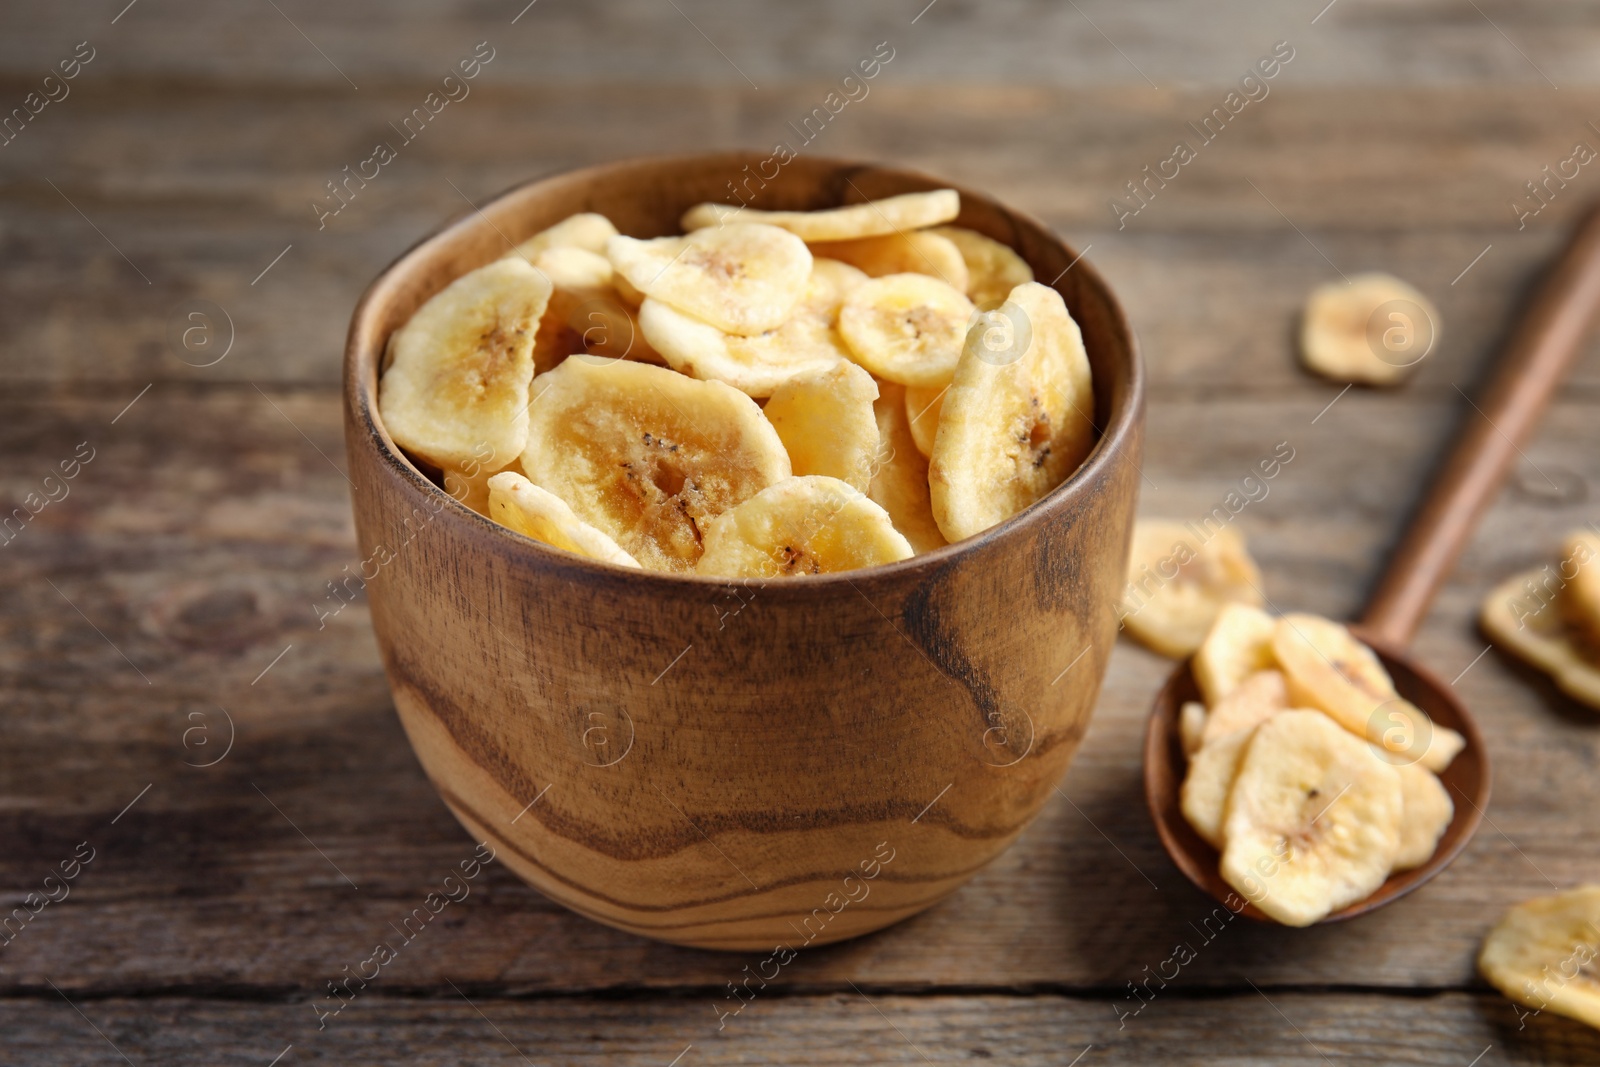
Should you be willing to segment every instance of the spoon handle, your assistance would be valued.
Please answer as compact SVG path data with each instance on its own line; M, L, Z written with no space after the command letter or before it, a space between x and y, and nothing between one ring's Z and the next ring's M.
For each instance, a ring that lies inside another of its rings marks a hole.
M1488 383L1470 411L1449 454L1369 600L1360 626L1395 647L1406 648L1484 511L1492 501L1574 359L1582 349L1600 310L1600 207L1587 213L1558 261L1540 285L1532 303L1512 335Z

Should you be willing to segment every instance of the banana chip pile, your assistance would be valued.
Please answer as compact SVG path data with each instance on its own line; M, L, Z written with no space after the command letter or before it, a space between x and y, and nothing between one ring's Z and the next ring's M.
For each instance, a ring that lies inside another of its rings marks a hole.
M1514 575L1488 593L1480 609L1480 625L1495 644L1550 676L1559 689L1586 706L1600 710L1600 536L1589 530L1580 530L1566 537L1559 563Z
M1451 799L1438 777L1465 745L1460 733L1431 722L1425 712L1400 697L1377 656L1342 625L1313 615L1293 614L1275 619L1252 605L1225 605L1191 661L1204 701L1185 704L1179 716L1180 737L1190 764L1179 796L1183 815L1199 835L1219 850L1222 877L1268 916L1286 925L1305 927L1372 894L1392 873L1426 864L1455 813Z
M603 215L578 214L521 243L507 257L458 278L423 305L393 337L379 392L379 410L396 443L436 468L451 495L506 527L555 548L619 565L680 574L771 577L827 573L900 560L977 534L1041 499L1076 469L1094 444L1094 403L1084 342L1059 293L1033 281L1031 269L1012 249L976 232L948 225L961 211L958 193L945 189L813 212L770 211L703 203L683 215L684 235L641 240L620 234Z

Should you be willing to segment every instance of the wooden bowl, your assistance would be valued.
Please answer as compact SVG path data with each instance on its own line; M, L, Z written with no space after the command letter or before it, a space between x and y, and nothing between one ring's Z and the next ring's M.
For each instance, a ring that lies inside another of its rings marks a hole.
M1491 782L1484 742L1475 722L1455 695L1454 690L1398 649L1391 648L1355 627L1355 633L1377 653L1400 695L1420 707L1432 721L1460 732L1467 740L1463 749L1440 776L1455 807L1453 816L1429 860L1419 868L1392 874L1372 895L1328 915L1321 922L1338 922L1373 911L1416 889L1442 871L1466 845L1477 828L1489 803ZM1162 843L1178 868L1196 886L1235 912L1260 921L1275 922L1221 878L1219 852L1196 833L1180 811L1180 791L1187 765L1179 737L1178 716L1184 702L1202 699L1188 661L1179 665L1157 697L1147 728L1144 751L1146 800Z
M761 154L735 153L607 164L522 185L448 224L383 271L356 307L345 354L344 405L354 509L374 627L403 727L431 781L463 825L526 881L577 913L665 942L730 949L798 948L870 932L922 910L953 891L1012 842L1048 799L1085 731L1114 639L1142 445L1142 375L1133 333L1098 273L1036 221L963 189L961 223L1011 245L1060 291L1083 332L1093 372L1100 441L1083 467L1041 502L980 536L901 563L841 574L776 581L734 581L629 571L556 551L516 535L454 502L400 451L383 427L375 401L380 360L390 333L451 279L502 255L516 242L577 211L599 211L635 237L674 233L686 207L743 189L757 207L811 209L949 184L910 171L807 157L792 160L763 185L751 176L773 168Z

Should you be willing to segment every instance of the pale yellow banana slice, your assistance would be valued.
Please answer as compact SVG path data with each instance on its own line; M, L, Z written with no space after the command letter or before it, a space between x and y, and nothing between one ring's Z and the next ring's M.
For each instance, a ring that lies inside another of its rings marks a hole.
M1373 755L1367 745L1320 712L1296 709L1281 712L1255 729L1228 798L1221 872L1225 881L1273 919L1290 926L1308 926L1336 910L1369 897L1387 878L1399 846L1403 802L1399 772Z
M835 261L817 259L806 282L804 296L788 318L776 328L750 337L727 333L652 298L645 301L638 316L646 340L675 369L693 377L724 382L754 397L767 397L789 380L826 371L850 357L834 325L844 295L868 279L860 271Z
M639 568L640 564L611 538L578 518L567 504L555 495L533 484L517 472L505 471L494 475L488 481L489 516L502 525L542 543L583 556L627 567Z
M1399 846L1394 861L1394 870L1399 871L1414 869L1423 865L1433 856L1440 838L1453 818L1454 806L1446 788L1436 775L1420 764L1409 763L1396 765L1402 788L1402 811ZM1388 755L1380 748L1373 746L1374 754L1389 763Z
M725 577L772 578L832 573L909 558L913 553L908 541L894 529L889 516L882 508L844 482L824 476L795 477L773 485L717 517L705 530L705 548L696 572Z
M1486 937L1478 958L1479 971L1505 996L1537 1013L1546 1010L1600 1029L1600 901L1600 886L1588 885L1554 895L1536 898L1510 908Z
M942 410L944 397L948 390L948 384L943 386L926 388L913 386L905 387L905 408L910 424L914 445L925 458L931 455Z
M1178 726L1181 746L1185 755L1191 758L1201 747L1207 715L1205 705L1198 701L1187 701L1180 707Z
M904 535L916 553L921 554L947 544L933 517L925 457L916 449L907 415L907 404L902 394L909 391L896 383L879 383L879 396L873 406L877 425L879 449L867 496L888 511L896 529Z
M1233 689L1209 710L1202 743L1207 743L1228 733L1256 726L1289 707L1287 688L1283 674L1277 670L1267 669L1251 675Z
M1287 680L1290 703L1323 711L1350 732L1388 751L1393 763L1418 762L1437 773L1444 770L1466 742L1458 732L1432 722L1425 712L1399 696L1377 656L1341 624L1310 614L1291 614L1279 619L1273 641L1273 653Z
M551 282L522 259L503 259L463 275L425 302L391 340L392 361L380 381L378 409L395 442L441 467L463 468L479 459L485 449L506 462L522 451L527 435L528 386L534 371L532 353L536 330L552 291Z
M753 400L720 382L701 382L661 367L629 361L608 361L585 355L571 357L536 382L522 466L530 481L563 499L579 518L608 535L647 569L689 572L700 557L705 529L714 517L790 475L789 459L780 439Z
M1589 707L1600 711L1600 656L1591 652L1585 642L1576 639L1559 611L1559 594L1552 594L1545 582L1551 576L1547 570L1534 570L1515 575L1491 590L1480 606L1480 623L1492 642L1545 673L1566 694Z
M1225 843L1225 823L1228 799L1254 728L1250 727L1229 732L1203 744L1193 755L1180 792L1180 809L1188 822L1204 840L1220 851Z
M862 493L868 489L878 453L879 435L873 406L880 390L868 371L848 361L839 361L828 369L788 380L774 391L763 410L787 449L795 476L822 475L842 480Z
M532 254L531 263L552 283L552 292L540 322L533 352L535 374L541 374L553 368L569 355L585 351L582 311L602 299L611 298L613 270L605 257L575 246L557 245Z
M798 237L776 227L741 223L695 231L687 236L639 240L624 236L611 237L606 252L615 269L642 293L725 332L749 336L778 328L790 315L804 293L812 267L812 254Z
M974 535L1016 514L1051 491L1077 469L1094 445L1094 406L1089 365L1078 327L1055 290L1032 282L1016 287L1002 308L984 313L979 325L968 332L967 341L942 407L930 465L930 490L935 517L944 535L953 542Z
M1015 286L1035 280L1031 267L1011 248L978 232L960 227L936 227L928 232L949 239L958 248L968 272L967 294L977 308L987 310L1000 306Z
M517 257L532 261L541 253L549 249L562 247L579 249L604 256L609 239L617 235L617 229L605 216L594 213L581 213L572 216L521 242L505 258Z
M967 291L970 279L966 265L957 246L949 238L922 231L834 242L819 242L812 246L813 255L836 259L857 267L873 278L904 273L917 273L937 278L963 294Z
M915 230L953 220L960 212L959 196L955 190L943 189L928 192L908 193L868 202L812 211L765 211L739 205L702 203L688 210L681 219L682 228L687 231L731 223L760 223L781 227L808 242L848 240Z
M1194 655L1191 667L1206 702L1214 707L1248 677L1275 666L1271 643L1277 629L1275 620L1259 608L1245 603L1224 604Z
M1428 299L1407 283L1387 274L1369 273L1320 286L1311 293L1303 317L1301 333L1301 355L1308 369L1335 381L1390 385L1408 376L1436 344L1440 320L1436 310Z
M905 385L942 388L950 382L958 363L974 308L961 292L928 275L905 273L871 279L851 290L838 312L838 328L855 360L878 377Z
M1600 650L1600 535L1588 530L1579 530L1569 535L1564 541L1562 555L1563 576L1569 570L1573 575L1557 599L1570 630L1589 648Z
M1201 647L1226 605L1236 602L1258 607L1263 601L1260 572L1247 551L1243 538L1232 525L1213 530L1207 525L1160 520L1138 520L1131 540L1127 582L1121 607L1122 621L1131 636L1156 652L1174 658L1188 657Z

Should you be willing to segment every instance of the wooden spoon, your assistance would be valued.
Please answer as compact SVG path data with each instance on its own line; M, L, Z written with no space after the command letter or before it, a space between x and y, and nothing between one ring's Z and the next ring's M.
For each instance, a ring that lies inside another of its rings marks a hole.
M1482 514L1496 494L1562 378L1589 336L1600 308L1600 211L1597 207L1584 219L1520 322L1481 397L1473 406L1445 463L1353 630L1377 652L1400 694L1425 711L1433 721L1461 732L1467 745L1440 777L1455 802L1454 816L1429 861L1420 868L1392 874L1374 894L1327 916L1322 922L1341 921L1379 908L1430 880L1454 859L1476 830L1490 797L1490 762L1477 726L1453 689L1410 658L1406 648ZM1144 758L1146 800L1165 849L1192 883L1241 914L1266 922L1270 919L1233 890L1220 876L1218 852L1197 835L1180 812L1179 793L1187 762L1178 736L1179 710L1184 702L1201 698L1188 661L1177 667L1155 700L1146 735Z

